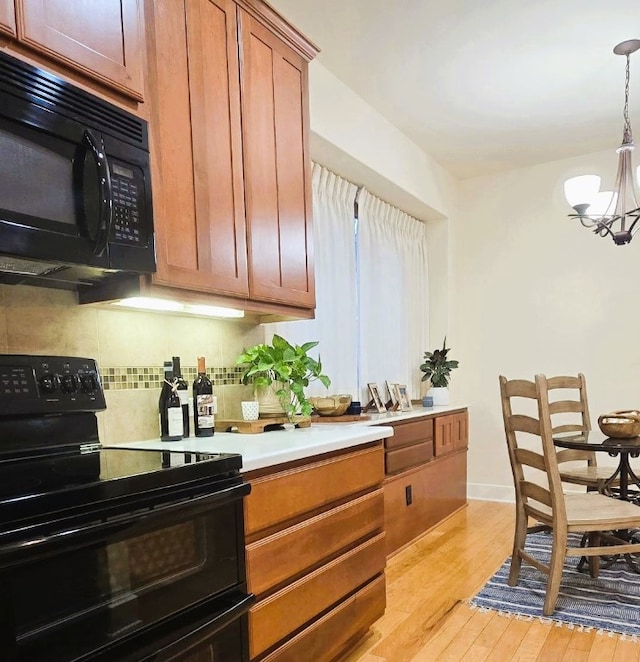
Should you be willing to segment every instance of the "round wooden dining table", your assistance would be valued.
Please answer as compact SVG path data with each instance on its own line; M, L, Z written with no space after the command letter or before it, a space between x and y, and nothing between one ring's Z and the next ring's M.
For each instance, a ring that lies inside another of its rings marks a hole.
M584 434L559 435L552 438L556 447L605 453L612 457L618 457L618 467L611 467L612 475L603 483L603 493L636 503L640 501L640 479L631 466L630 458L640 457L640 437L626 438L615 438L607 437L598 431L591 431ZM619 478L619 486L613 487L615 480Z

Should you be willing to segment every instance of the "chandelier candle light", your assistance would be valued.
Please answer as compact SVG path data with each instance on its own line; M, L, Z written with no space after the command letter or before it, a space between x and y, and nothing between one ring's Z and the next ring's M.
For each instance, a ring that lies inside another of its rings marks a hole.
M635 39L622 42L613 49L614 54L626 56L623 141L618 150L618 168L613 191L599 191L601 179L598 175L582 175L567 180L564 185L565 197L576 213L570 214L570 218L577 218L584 226L592 229L595 234L604 237L608 236L619 246L630 242L639 225L640 213L639 196L636 191L636 185L634 181L631 155L635 147L628 113L629 91L629 62L630 54L640 49L640 40ZM637 171L637 178L640 186L640 166Z

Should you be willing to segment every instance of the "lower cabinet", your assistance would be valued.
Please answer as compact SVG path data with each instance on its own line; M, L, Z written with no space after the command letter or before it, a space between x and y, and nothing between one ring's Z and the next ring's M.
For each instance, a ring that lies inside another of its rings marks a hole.
M461 451L444 458L433 461L386 480L384 487L386 547L387 556L393 554L408 544L414 539L462 507L466 505L466 452Z
M422 418L394 423L394 435L385 440L385 471L384 494L386 552L388 556L395 553L442 520L466 505L468 418L466 409L443 415L428 415Z
M383 473L384 460L382 441L295 465L277 467L265 473L255 472L245 475L253 487L245 502L247 578L249 590L256 594L258 600L249 613L250 656L252 660L298 660L328 661L364 634L373 622L383 614L386 604L384 571L386 560Z

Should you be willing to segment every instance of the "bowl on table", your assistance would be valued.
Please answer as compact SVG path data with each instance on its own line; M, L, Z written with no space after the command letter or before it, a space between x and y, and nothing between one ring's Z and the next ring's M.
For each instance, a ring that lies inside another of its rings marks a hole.
M352 399L351 395L332 395L328 396L322 396L308 397L316 413L322 416L339 416L344 415L351 403Z
M632 438L640 436L640 411L636 410L620 410L599 416L598 423L601 431L607 436L613 438Z

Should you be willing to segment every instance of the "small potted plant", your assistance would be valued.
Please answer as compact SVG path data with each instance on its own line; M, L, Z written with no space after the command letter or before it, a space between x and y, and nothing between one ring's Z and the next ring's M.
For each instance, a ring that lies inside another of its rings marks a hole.
M459 366L459 361L448 359L448 353L451 349L446 347L446 335L441 349L437 349L432 352L427 351L424 355L424 363L420 365L420 369L424 374L421 381L430 381L432 385L427 394L433 397L433 405L445 405L449 404L449 392L448 387L451 371Z
M320 358L316 359L308 355L309 351L318 345L317 341L308 342L301 345L293 345L281 336L274 334L271 344L258 344L243 351L236 361L236 365L246 368L241 379L243 384L252 384L258 401L261 416L278 416L287 415L290 420L297 416L310 416L313 407L303 391L313 381L318 380L327 388L331 383L329 377L323 373ZM277 400L274 407L273 398Z

